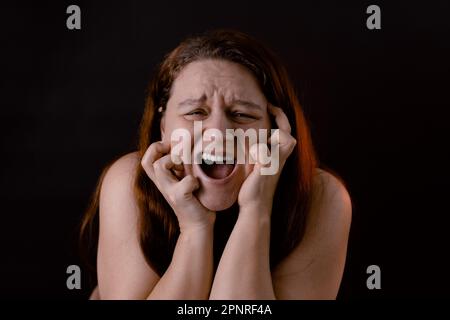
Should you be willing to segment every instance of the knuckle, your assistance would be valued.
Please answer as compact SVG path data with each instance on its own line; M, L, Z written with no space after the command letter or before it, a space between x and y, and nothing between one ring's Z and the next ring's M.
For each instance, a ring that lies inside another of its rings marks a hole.
M146 170L148 167L147 162L145 158L142 158L140 163L143 169Z
M194 177L191 175L187 175L185 179L186 179L186 183L189 184L190 184L194 181Z
M151 143L150 148L153 150L157 148L160 144L160 142L158 141Z
M190 175L186 175L178 185L178 188L181 193L183 193L193 182L193 177Z
M295 138L291 138L289 144L289 148L292 153L293 150L297 144L297 140Z
M154 153L156 148L156 144L154 143L152 143L148 148L147 150L148 154L152 154Z
M297 140L293 137L291 135L290 140L290 142L291 146L295 146L297 144Z
M152 174L151 166L145 161L143 159L141 162L141 166L142 168L149 178L153 179Z
M162 169L162 163L161 159L156 160L153 164L153 166L155 170L159 170Z
M150 154L154 154L158 152L159 146L160 145L159 142L155 142L153 143L149 146L148 150Z

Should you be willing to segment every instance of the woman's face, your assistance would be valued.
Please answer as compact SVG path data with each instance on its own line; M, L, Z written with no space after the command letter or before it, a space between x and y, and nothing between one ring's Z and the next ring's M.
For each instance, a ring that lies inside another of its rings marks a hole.
M208 129L219 129L225 138L226 129L242 129L245 133L247 129L270 129L270 119L267 108L267 101L253 75L242 65L224 60L214 59L206 59L190 63L183 68L173 84L171 92L161 124L162 139L174 145L174 141L171 141L172 132L177 129L187 129L192 137L191 144L192 159L197 156L194 152L194 145L202 144L203 150L203 160L221 149L226 155L231 150L226 150L226 143L221 143L219 148L207 155L205 147L212 142L202 135ZM196 195L200 202L209 210L218 211L231 207L236 201L242 184L253 168L246 157L246 164L200 164L184 165L184 174L191 174L199 179L200 185ZM202 133L199 139L195 142L194 127L195 120L202 123ZM248 143L246 143L244 154L248 155ZM237 149L233 149L233 153L236 159Z

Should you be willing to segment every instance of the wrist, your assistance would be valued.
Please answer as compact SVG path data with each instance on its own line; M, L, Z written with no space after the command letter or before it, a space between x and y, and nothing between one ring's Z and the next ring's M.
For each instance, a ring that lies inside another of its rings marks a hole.
M254 215L262 217L266 217L270 218L272 210L272 203L271 203L252 202L245 205L241 205L240 208L240 215L250 215Z
M270 225L271 217L271 211L272 207L270 206L264 206L258 205L254 205L242 206L240 209L239 213L238 220L244 221L248 221L251 223L266 224Z
M212 213L211 216L203 221L191 222L183 223L179 223L180 231L180 233L187 234L207 234L213 231L214 230L215 218L215 214Z

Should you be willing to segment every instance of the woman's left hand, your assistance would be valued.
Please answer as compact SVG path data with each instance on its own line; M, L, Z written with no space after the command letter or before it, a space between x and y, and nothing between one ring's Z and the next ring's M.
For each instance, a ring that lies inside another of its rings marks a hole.
M242 185L239 193L238 200L241 212L249 210L259 214L271 214L273 198L280 175L284 165L287 159L292 152L297 142L295 138L291 135L291 127L285 113L279 108L268 104L268 111L275 117L275 121L278 127L278 135L276 132L270 137L269 142L272 146L279 144L279 153L274 152L270 155L271 163L265 165L261 163L261 153L266 152L265 148L257 147L257 144L250 147L250 154L256 162L252 171ZM261 169L272 164L273 161L278 161L278 168L277 172L271 175L261 175Z

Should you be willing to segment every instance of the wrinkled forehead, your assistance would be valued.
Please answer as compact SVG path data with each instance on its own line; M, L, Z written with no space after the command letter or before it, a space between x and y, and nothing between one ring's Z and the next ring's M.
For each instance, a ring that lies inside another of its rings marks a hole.
M256 102L264 103L265 98L258 84L256 79L248 69L242 65L224 60L212 59L193 62L184 67L174 82L171 93L171 97L175 100L190 98L195 99L205 95L208 98L218 95L223 98L225 102L240 99L252 99Z

